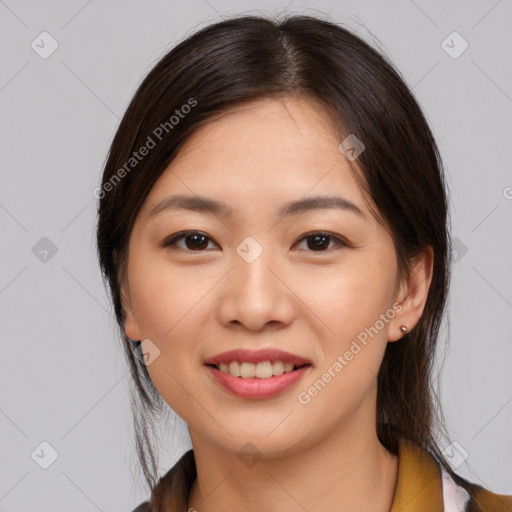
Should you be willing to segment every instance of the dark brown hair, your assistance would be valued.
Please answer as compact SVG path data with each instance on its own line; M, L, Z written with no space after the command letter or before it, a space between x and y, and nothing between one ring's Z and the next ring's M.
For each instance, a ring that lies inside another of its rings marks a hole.
M377 431L381 442L396 454L399 439L409 439L426 449L453 475L436 442L438 431L444 432L441 412L432 376L434 355L444 314L450 277L450 245L447 192L442 163L435 141L424 114L404 80L388 59L360 38L338 24L308 16L287 16L280 20L255 16L240 16L213 24L195 33L163 56L141 83L123 117L109 151L99 192L97 243L101 268L108 284L134 385L132 397L137 449L148 485L152 488L157 481L158 460L153 446L153 418L165 410L165 404L154 387L144 364L134 353L135 342L127 338L123 328L125 319L120 292L129 237L136 217L150 189L195 129L212 117L248 102L264 98L300 97L322 105L340 141L352 133L365 144L365 149L355 162L359 184L376 207L374 213L392 234L401 275L406 275L414 259L427 244L434 248L433 276L423 314L417 325L398 342L388 344L378 376ZM156 143L142 159L132 160L134 152L151 143Z

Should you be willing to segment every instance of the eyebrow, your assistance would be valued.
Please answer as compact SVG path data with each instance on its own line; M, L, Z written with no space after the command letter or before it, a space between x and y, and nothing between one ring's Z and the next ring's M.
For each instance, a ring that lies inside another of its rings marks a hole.
M164 199L155 206L150 212L148 217L151 218L165 210L177 210L182 209L194 211L202 213L209 213L218 216L228 218L232 217L233 211L226 203L206 197L181 195L173 195ZM277 215L283 217L300 214L309 211L319 209L339 209L354 213L364 219L367 218L363 212L356 204L345 198L337 196L316 196L297 200L286 203L278 210Z

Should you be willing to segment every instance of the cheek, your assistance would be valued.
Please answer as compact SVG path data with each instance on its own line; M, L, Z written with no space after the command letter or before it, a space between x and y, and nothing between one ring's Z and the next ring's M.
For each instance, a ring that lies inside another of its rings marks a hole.
M337 404L339 416L356 409L374 384L387 346L387 335L390 321L394 316L394 310L390 310L390 303L394 286L394 261L391 254L389 259L374 260L362 257L357 262L356 258L337 272L331 272L331 279L325 280L323 290L318 290L312 295L313 309L327 326L322 333L324 339L321 364L314 377L307 385L319 387L322 391L312 402L310 412L318 409L319 415L322 407Z
M177 411L181 411L180 398L183 394L183 389L180 384L186 385L190 392L194 390L196 383L190 376L194 375L201 358L200 350L206 323L210 317L211 304L208 300L207 292L217 280L210 270L195 268L174 268L165 260L165 256L158 258L141 255L135 255L130 261L129 273L130 293L132 301L132 308L143 337L152 341L159 350L159 355L147 368L153 382L164 399ZM186 401L184 407L186 411Z
M337 340L337 344L350 343L351 339L366 329L374 325L381 315L389 309L394 285L394 274L392 265L381 262L377 263L362 260L338 269L330 269L328 278L318 281L316 287L309 282L304 289L304 296L307 297L312 310L315 311L331 332L333 338Z
M376 384L375 380L381 364L387 344L387 334L390 320L394 317L394 311L389 309L389 298L394 285L392 265L371 264L368 260L365 265L354 264L349 271L348 266L335 273L331 273L331 279L325 281L324 287L310 294L312 308L322 320L323 330L319 335L322 342L322 360L309 380L304 383L300 390L303 394L301 404L308 403L304 406L309 415L303 421L324 415L326 407L333 411L332 415L328 423L335 424L354 412L364 400L371 396ZM387 321L382 321L383 314ZM310 427L314 426L313 419Z
M208 302L200 300L211 286L206 286L205 281L197 276L197 270L171 269L170 265L160 264L153 259L150 263L132 258L133 265L129 276L132 301L132 308L144 338L149 338L159 350L158 355L147 368L154 385L164 400L176 413L183 417L189 415L192 408L190 394L196 396L200 395L197 382L192 377L196 372L199 359L201 320L208 317L204 309Z
M174 334L187 315L194 314L195 309L200 302L206 291L210 288L208 274L203 270L182 268L178 269L166 264L163 257L149 259L141 258L133 260L133 265L129 275L130 289L132 300L132 309L143 332L146 337L164 342Z

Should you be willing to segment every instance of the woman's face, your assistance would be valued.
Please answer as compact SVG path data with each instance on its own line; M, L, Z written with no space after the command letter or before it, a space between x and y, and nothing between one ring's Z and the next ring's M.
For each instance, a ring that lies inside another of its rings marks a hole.
M150 376L166 403L187 422L193 442L207 442L237 453L249 441L262 453L281 455L340 432L367 432L375 429L376 380L387 342L401 338L400 324L413 327L421 313L421 304L415 308L398 305L406 296L397 278L397 263L391 235L371 216L337 139L313 103L291 98L281 101L257 101L198 129L152 188L137 218L130 239L124 296L127 310L126 335L135 340L143 340ZM173 195L192 200L202 198L219 204L218 208L201 209L169 201ZM220 354L241 349L250 353L230 355L220 370L205 363ZM301 369L282 374L294 357L310 363ZM261 352L250 362L252 354L265 349L288 352L289 356ZM236 375L238 361L244 378L225 374L229 367ZM176 233L188 235L171 241ZM320 231L326 236L311 236Z

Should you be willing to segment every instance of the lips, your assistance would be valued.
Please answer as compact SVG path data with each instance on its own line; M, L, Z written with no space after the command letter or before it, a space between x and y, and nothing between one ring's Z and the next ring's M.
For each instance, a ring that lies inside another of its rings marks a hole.
M263 379L257 378L247 378L235 377L218 370L214 365L207 365L206 369L216 383L231 395L248 400L263 399L269 399L275 397L297 385L300 380L311 370L311 365L307 364L299 368L288 373Z
M211 365L218 366L222 363L228 364L233 361L243 362L247 362L255 364L266 361L281 361L284 363L292 363L294 366L299 367L307 364L311 365L312 363L307 359L291 353L276 349L272 349L262 349L255 351L247 349L237 349L221 353L205 360L205 365Z

